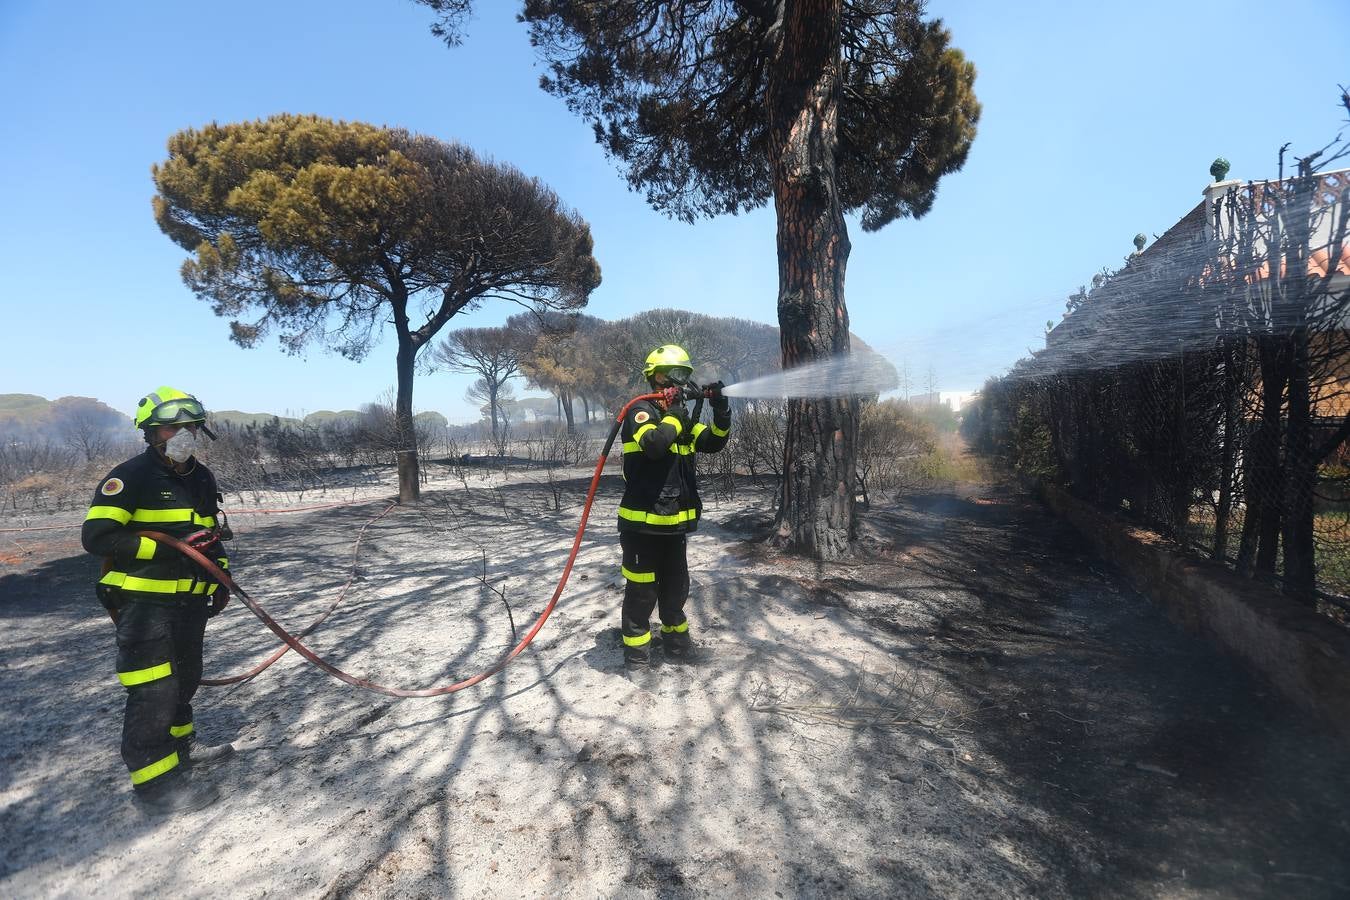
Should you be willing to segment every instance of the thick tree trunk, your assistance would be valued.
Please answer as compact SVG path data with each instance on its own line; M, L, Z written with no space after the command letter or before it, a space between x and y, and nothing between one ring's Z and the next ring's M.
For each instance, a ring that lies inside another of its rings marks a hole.
M490 393L489 400L492 442L494 447L499 447L498 394L499 389L495 381L488 381L488 384Z
M836 182L841 0L801 0L787 4L782 40L773 64L767 96L771 163L773 170L780 285L778 307L784 370L849 351L848 317L844 299L844 274L850 246ZM793 399L789 400L782 489L776 524L776 541L820 559L837 559L850 552L855 528L856 451L859 409L856 399Z
M561 405L566 417L566 427L568 432L573 432L575 428L573 404L573 399L570 391L565 390L560 390L559 396Z
M411 340L400 334L397 358L397 379L395 416L396 422L396 453L399 488L399 499L401 503L416 502L420 495L416 436L413 424L412 403L414 368L416 349Z

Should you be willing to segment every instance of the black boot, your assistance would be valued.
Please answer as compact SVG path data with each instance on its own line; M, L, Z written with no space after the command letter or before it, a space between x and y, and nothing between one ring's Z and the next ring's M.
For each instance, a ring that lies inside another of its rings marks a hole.
M134 799L143 811L152 816L160 816L196 810L206 807L219 798L219 792L215 787L193 779L189 772L174 770L134 789Z
M233 755L235 750L231 743L215 745L205 745L196 740L195 736L179 743L179 750L180 766L187 768L199 767L203 768L211 766L223 761Z
M662 632L662 643L664 655L670 660L681 663L691 663L697 661L699 657L699 651L697 646L692 640L687 629L683 631L666 631L663 627Z
M631 668L645 668L651 665L650 644L645 644L641 646L634 646L624 645L623 652L625 666Z
M622 621L620 632L623 648L625 666L631 668L648 667L651 663L651 633L647 624L634 622L625 617ZM630 641L639 641L642 643L630 643Z

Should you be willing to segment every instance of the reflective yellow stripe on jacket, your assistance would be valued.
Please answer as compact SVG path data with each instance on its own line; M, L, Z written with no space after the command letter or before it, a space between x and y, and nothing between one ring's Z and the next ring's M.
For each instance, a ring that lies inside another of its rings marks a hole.
M693 455L696 451L692 444L676 443L670 446L669 451L676 455ZM637 453L642 452L640 445L637 441L623 442L622 448L624 454Z
M654 525L676 525L688 521L696 520L698 516L697 511L692 509L680 511L672 515L661 515L619 506L618 515L622 518L632 521Z
M641 452L640 441L645 434L657 428L657 424L650 422L639 427L634 433L631 440L623 442L623 450L624 454Z
M118 571L110 571L100 579L99 583L136 592L162 594L189 593L196 594L214 594L215 585L189 578L167 579L145 578Z
M87 514L86 521L98 519L109 519L125 525L131 521L132 513L120 507L96 505L90 508Z
M109 519L124 525L133 524L162 524L189 523L205 527L214 527L216 523L215 516L201 516L191 508L149 509L138 508L134 512L115 506L98 505L90 507L85 520Z
M215 527L216 521L215 516L202 516L198 514L191 508L149 509L138 508L132 515L130 524L157 524L190 523L204 527Z

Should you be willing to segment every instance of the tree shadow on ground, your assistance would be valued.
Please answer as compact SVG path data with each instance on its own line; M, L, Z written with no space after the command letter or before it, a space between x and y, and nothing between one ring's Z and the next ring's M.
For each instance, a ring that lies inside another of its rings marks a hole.
M1338 896L1350 886L1350 858L1340 851L1350 833L1350 759L1338 738L1277 697L1272 690L1210 644L1171 625L1162 611L1104 571L1077 534L1009 486L974 499L943 495L915 497L875 517L878 530L893 537L881 556L903 562L897 572L897 591L940 584L953 602L935 613L933 666L973 704L981 705L978 739L1025 800L1053 815L1057 825L1045 837L1056 853L1046 862L1064 868L1071 892L1152 893L1188 889L1238 896ZM912 633L913 616L891 620L882 613L870 621L904 636Z

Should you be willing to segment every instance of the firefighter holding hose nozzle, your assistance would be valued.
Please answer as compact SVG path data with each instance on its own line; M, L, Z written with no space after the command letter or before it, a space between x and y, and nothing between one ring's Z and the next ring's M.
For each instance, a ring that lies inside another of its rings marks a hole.
M617 513L625 588L621 625L625 665L632 667L650 666L653 640L649 622L653 610L659 611L662 650L667 661L690 662L698 656L684 611L689 589L685 536L696 530L703 506L698 493L695 453L718 453L728 441L731 423L730 408L719 381L701 388L689 381L694 371L688 353L678 345L666 344L648 354L643 372L654 392L664 393L662 400L641 400L634 404L622 425L623 469L626 487ZM713 412L711 426L699 421L705 397ZM692 413L685 406L686 399L697 399Z

